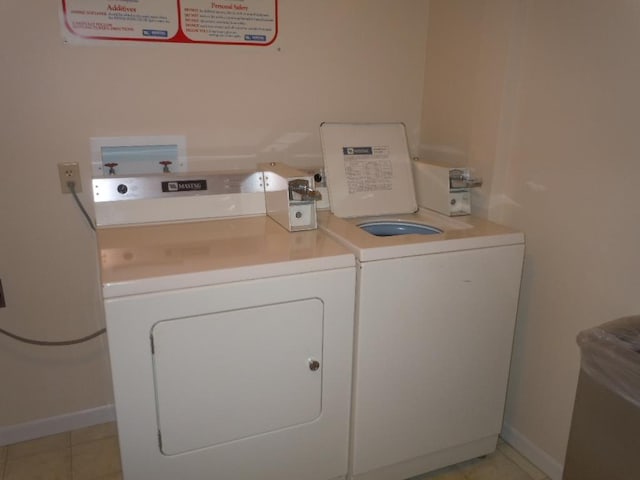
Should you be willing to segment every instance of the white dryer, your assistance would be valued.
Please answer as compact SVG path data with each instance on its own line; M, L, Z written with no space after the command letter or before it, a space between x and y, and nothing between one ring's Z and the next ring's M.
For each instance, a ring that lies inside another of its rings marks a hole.
M94 179L94 195L99 224L98 237L105 311L124 479L129 480L186 480L307 479L324 480L345 478L347 470L355 275L353 254L318 230L290 233L264 215L264 203L259 174L221 174L185 174L177 176Z
M356 334L349 478L367 480L399 480L494 451L501 428L524 251L523 234L474 217L448 217L417 209L404 128L401 124L377 124L365 125L323 124L321 130L326 174L333 213L322 212L318 225L357 255Z

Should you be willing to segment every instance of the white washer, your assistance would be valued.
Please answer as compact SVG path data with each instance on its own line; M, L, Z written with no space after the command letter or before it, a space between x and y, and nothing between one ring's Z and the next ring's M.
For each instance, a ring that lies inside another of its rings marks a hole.
M256 201L257 185L251 178L240 180L235 176L186 174L177 179L147 177L94 179L99 222L112 224L98 229L101 271L123 472L125 480L184 480L309 479L344 479L347 471L355 276L353 255L319 230L290 233L262 214L265 206ZM164 216L170 223L116 225L141 220L147 210L155 221ZM227 216L233 214L241 217L190 221L195 216ZM168 180L174 181L169 195L155 187ZM181 186L205 191L179 193ZM221 192L209 191L214 184L223 186Z
M524 250L524 235L496 224L471 217L456 219L421 210L416 213L398 213L414 204L410 164L402 125L352 125L326 124L321 127L326 172L332 207L340 216L324 211L319 216L319 226L350 249L357 257L356 333L349 479L399 480L494 451L501 428ZM385 220L402 231L407 223L435 227L443 233L419 235L374 236L358 226L364 222Z

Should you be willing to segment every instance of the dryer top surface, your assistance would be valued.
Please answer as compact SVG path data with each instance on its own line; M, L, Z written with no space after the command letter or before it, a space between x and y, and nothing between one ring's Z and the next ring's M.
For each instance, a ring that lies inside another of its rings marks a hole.
M98 230L98 244L101 266L101 277L104 298L247 280L276 276L298 274L332 269L353 267L355 263L354 257L347 249L319 230L313 230L290 233L266 216L256 216L230 219L103 228Z

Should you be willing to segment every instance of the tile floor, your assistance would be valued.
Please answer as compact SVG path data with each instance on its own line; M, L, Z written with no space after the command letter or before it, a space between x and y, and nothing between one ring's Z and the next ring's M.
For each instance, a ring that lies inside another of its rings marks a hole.
M108 423L1 447L0 448L0 480L122 480L117 432L115 423ZM506 443L499 441L497 451L483 459L476 459L427 474L414 477L409 480L549 480L546 476Z
M499 439L497 450L484 458L472 460L426 474L411 478L410 480L549 480L549 478L509 445Z
M117 432L115 423L104 424L63 433L6 446L0 448L0 480L122 480Z

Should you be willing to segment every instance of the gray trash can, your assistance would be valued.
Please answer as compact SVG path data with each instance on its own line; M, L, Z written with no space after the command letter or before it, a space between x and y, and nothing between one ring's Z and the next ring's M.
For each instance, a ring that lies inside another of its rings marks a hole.
M581 350L581 365L564 468L563 480L627 480L640 479L640 315L618 319L579 333L577 340Z

